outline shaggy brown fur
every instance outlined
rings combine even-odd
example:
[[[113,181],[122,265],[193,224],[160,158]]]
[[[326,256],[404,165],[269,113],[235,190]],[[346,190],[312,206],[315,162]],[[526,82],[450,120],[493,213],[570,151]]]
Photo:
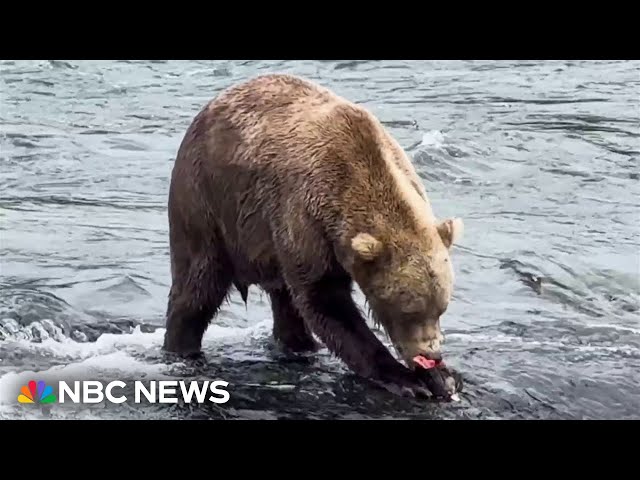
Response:
[[[394,391],[417,393],[425,386],[414,372],[399,363],[369,329],[351,296],[354,280],[366,296],[376,319],[383,325],[405,362],[418,353],[439,355],[441,335],[438,322],[450,299],[453,279],[448,252],[462,224],[458,221],[436,222],[423,185],[403,150],[370,112],[319,86],[295,76],[271,74],[231,87],[214,99],[194,118],[179,149],[171,180],[169,209],[172,285],[169,299],[165,349],[183,354],[199,352],[204,331],[233,284],[245,300],[249,285],[260,285],[270,296],[274,320],[274,336],[287,348],[298,351],[316,349],[312,331],[355,372]]]

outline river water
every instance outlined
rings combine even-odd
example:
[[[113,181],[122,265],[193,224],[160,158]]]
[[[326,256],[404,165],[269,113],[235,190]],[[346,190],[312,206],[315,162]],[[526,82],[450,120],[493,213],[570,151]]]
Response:
[[[0,287],[0,418],[346,418],[611,419],[640,418],[640,195],[640,62],[336,61],[314,62],[220,61],[4,61],[0,63]],[[312,78],[374,111],[408,151],[425,183],[437,215],[463,217],[466,233],[453,255],[456,280],[454,299],[444,319],[446,361],[464,374],[465,388],[459,403],[437,404],[397,399],[358,380],[324,350],[311,358],[283,359],[270,344],[271,316],[266,297],[253,288],[246,308],[236,291],[204,338],[208,364],[185,364],[165,358],[160,350],[170,277],[166,204],[172,162],[186,128],[203,104],[232,83],[269,71],[289,72]],[[16,403],[19,387],[31,380],[86,379],[127,382],[169,379],[230,381],[228,404],[119,404],[34,406]]]

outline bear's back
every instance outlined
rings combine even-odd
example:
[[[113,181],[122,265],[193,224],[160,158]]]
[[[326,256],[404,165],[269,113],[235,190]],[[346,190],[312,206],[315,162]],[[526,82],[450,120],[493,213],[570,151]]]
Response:
[[[293,75],[272,73],[258,76],[247,81],[233,86],[227,89],[211,102],[208,109],[210,114],[227,119],[235,127],[245,129],[258,123],[272,122],[277,117],[283,117],[289,124],[295,119],[299,122],[313,119],[314,114],[320,114],[332,105],[347,102],[324,87]]]
[[[363,151],[378,151],[383,158],[394,163],[408,179],[412,186],[428,204],[428,197],[422,183],[405,151],[371,112],[326,88],[314,82],[289,74],[270,73],[256,77],[244,83],[232,87],[222,94],[217,101],[224,106],[227,115],[233,115],[233,125],[246,133],[249,138],[269,138],[278,143],[278,149],[293,147],[299,144],[309,151],[311,145],[326,145],[328,140],[344,154],[353,153],[352,160]]]
[[[217,164],[251,165],[255,166],[268,164],[277,175],[289,175],[293,170],[302,175],[312,170],[318,174],[326,167],[333,171],[342,171],[343,180],[347,180],[347,170],[371,168],[371,159],[380,166],[390,163],[398,168],[424,201],[428,203],[424,187],[411,162],[402,148],[371,112],[324,87],[312,81],[289,74],[270,73],[258,76],[227,88],[206,106],[200,119],[208,125],[198,132],[208,132],[206,141],[211,151],[219,154],[208,156]]]
[[[277,168],[286,168],[289,161],[295,162],[297,168],[302,167],[311,156],[319,155],[331,157],[330,152],[339,152],[342,160],[358,158],[358,152],[365,150],[382,153],[382,149],[389,149],[390,143],[383,138],[386,134],[377,120],[366,110],[316,83],[288,74],[264,74],[226,89],[205,108],[199,120],[205,122],[205,128],[197,128],[201,132],[207,132],[208,139],[218,152],[222,142],[234,153],[233,158],[225,156],[224,163],[245,164],[259,164],[270,163],[278,157]],[[229,147],[228,142],[233,141],[233,146]]]

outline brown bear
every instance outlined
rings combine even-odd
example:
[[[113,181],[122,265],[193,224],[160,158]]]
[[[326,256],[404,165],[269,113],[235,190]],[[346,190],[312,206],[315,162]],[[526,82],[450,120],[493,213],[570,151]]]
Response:
[[[317,347],[313,333],[356,374],[399,394],[448,396],[461,387],[461,377],[442,366],[425,371],[416,368],[413,359],[417,354],[439,361],[442,340],[440,320],[451,299],[453,278],[450,250],[463,225],[459,219],[436,220],[422,183],[406,154],[370,111],[313,82],[288,74],[265,74],[226,89],[204,107],[192,121],[179,148],[171,179],[168,207],[172,283],[169,296],[164,350],[184,355],[200,352],[202,335],[234,285],[246,303],[248,286],[257,285],[268,294],[273,314],[273,334],[276,340],[292,351],[314,351]],[[406,366],[399,362],[369,328],[351,293],[355,282],[364,294],[373,317],[383,328]]]

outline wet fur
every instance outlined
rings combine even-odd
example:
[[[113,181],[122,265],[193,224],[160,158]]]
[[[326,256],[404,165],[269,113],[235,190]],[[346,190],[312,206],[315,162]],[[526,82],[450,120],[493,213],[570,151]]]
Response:
[[[169,196],[169,217],[172,283],[168,301],[165,349],[183,354],[200,351],[203,332],[234,285],[246,303],[248,287],[255,284],[269,293],[274,319],[274,336],[288,348],[298,351],[315,349],[312,331],[337,355],[355,372],[372,379],[405,378],[410,383],[407,373],[368,328],[363,315],[352,299],[353,281],[366,278],[370,265],[359,261],[351,241],[361,232],[369,233],[389,248],[408,246],[418,238],[427,253],[440,238],[435,232],[435,222],[423,186],[404,152],[372,114],[323,88],[292,75],[263,75],[224,91],[195,117],[180,146],[172,175]],[[381,295],[395,295],[394,285],[389,285]],[[416,277],[415,284],[426,280]]]

